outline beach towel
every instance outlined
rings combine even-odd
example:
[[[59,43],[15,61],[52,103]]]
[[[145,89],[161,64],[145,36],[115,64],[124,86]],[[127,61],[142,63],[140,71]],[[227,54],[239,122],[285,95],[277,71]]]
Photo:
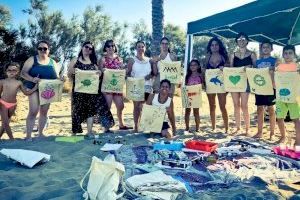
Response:
[[[40,105],[48,104],[53,102],[57,102],[61,101],[62,96],[63,82],[59,80],[55,79],[56,80],[49,80],[43,79],[38,83],[39,99]]]
[[[166,79],[170,81],[171,83],[178,84],[181,82],[181,62],[179,61],[172,62],[160,61],[160,66],[159,70],[160,74],[160,81]]]
[[[74,91],[79,93],[94,94],[98,94],[99,86],[99,75],[98,75],[96,70],[81,70],[76,68],[75,71],[75,86]]]
[[[275,76],[276,94],[276,101],[279,101],[287,103],[296,103],[297,101],[297,97],[298,99],[300,95],[299,86],[300,80],[300,76],[298,72],[275,72]]]
[[[164,120],[166,114],[166,110],[167,109],[156,106],[144,104],[142,110],[141,116],[139,124],[139,131],[147,132],[151,132],[160,133],[161,131]]]
[[[250,86],[250,91],[255,94],[260,95],[274,95],[274,92],[271,77],[270,73],[269,68],[262,68],[258,69],[252,68],[246,68],[246,72]]]
[[[84,140],[84,136],[63,136],[61,137],[56,137],[55,140],[57,142],[63,142],[76,143],[80,141]]]
[[[35,151],[20,149],[1,149],[0,153],[8,157],[9,158],[18,162],[22,165],[32,168],[34,166],[38,163],[42,163],[46,162],[50,160],[50,155],[43,153]]]
[[[200,108],[202,104],[202,85],[200,84],[197,85],[185,86],[182,88],[182,104],[183,108]]]
[[[224,81],[225,91],[230,92],[245,92],[247,87],[247,78],[246,73],[244,69],[244,67],[233,67],[235,68],[229,67],[225,67],[223,70],[224,77]]]
[[[92,162],[90,168],[81,181],[80,184],[81,187],[84,191],[83,197],[87,200],[114,200],[122,197],[125,191],[120,192],[122,193],[117,194],[119,186],[122,182],[122,178],[124,174],[125,170],[124,165],[120,163],[115,161],[114,157],[110,153],[103,161],[95,156],[92,157]],[[87,186],[87,190],[83,189],[83,183],[86,178],[89,173],[89,180]]]
[[[128,77],[126,81],[126,96],[129,100],[138,101],[144,101],[145,99],[145,80],[142,78],[136,78]]]
[[[140,175],[136,175],[131,177],[126,180],[126,186],[131,190],[135,191],[140,194],[144,196],[150,197],[155,199],[166,200],[171,200],[176,199],[179,193],[183,193],[187,192],[185,185],[181,182],[167,175],[163,172],[160,169],[159,171],[155,171],[150,173]]]
[[[206,92],[207,94],[220,93],[225,93],[224,83],[224,79],[223,72],[219,69],[210,69],[205,71],[205,76],[206,88]]]
[[[103,92],[115,93],[119,93],[122,94],[123,92],[123,87],[125,84],[125,74],[126,74],[125,70],[121,70],[105,69],[103,79],[101,90]]]

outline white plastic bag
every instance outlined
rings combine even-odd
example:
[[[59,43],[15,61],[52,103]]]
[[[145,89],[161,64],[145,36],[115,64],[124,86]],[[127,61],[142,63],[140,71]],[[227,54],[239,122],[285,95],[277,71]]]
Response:
[[[89,170],[81,181],[80,184],[81,187],[85,192],[83,196],[85,199],[96,200],[106,200],[104,199],[114,200],[122,197],[125,192],[124,189],[122,193],[118,194],[117,193],[120,182],[122,185],[122,178],[124,174],[125,170],[124,165],[120,163],[115,161],[114,156],[109,154],[103,161],[97,157],[93,156],[91,165]],[[89,173],[89,180],[87,186],[87,192],[83,187],[83,182]]]
[[[2,149],[1,148],[0,153],[6,156],[11,159],[15,160],[20,163],[20,164],[28,167],[31,168],[40,162],[44,162],[42,163],[49,161],[51,156],[47,154],[35,151],[20,149]]]

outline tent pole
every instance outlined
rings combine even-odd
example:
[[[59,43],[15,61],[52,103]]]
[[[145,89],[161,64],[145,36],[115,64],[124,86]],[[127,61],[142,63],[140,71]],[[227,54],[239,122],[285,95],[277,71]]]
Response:
[[[187,67],[189,62],[192,58],[193,52],[193,36],[192,34],[188,34],[187,37],[186,41],[185,56],[184,61],[184,65],[183,80],[182,85],[185,85],[185,78],[187,70]]]

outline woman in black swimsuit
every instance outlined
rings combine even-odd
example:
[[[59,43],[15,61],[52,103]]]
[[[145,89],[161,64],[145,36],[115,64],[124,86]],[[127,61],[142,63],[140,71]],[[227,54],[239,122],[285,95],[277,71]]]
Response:
[[[257,58],[255,53],[246,48],[248,47],[247,46],[249,41],[248,35],[244,33],[240,33],[236,36],[235,40],[238,46],[238,50],[235,52],[231,58],[231,66],[234,67],[251,67],[255,66]],[[242,109],[244,121],[246,126],[245,135],[248,135],[248,133],[250,126],[250,117],[248,109],[248,102],[250,89],[248,84],[246,92],[232,92],[231,95],[233,100],[234,106],[234,113],[236,124],[236,131],[233,133],[237,133],[240,132],[240,128],[241,120],[240,112]]]
[[[222,42],[219,38],[215,37],[209,40],[207,47],[206,64],[205,70],[214,69],[218,69],[222,70],[224,66],[228,66],[229,64],[229,60],[227,52]],[[225,132],[227,133],[228,131],[228,116],[226,108],[226,99],[227,93],[217,93],[219,94],[207,94],[210,110],[210,116],[212,125],[212,129],[215,130],[216,126],[216,103],[215,99],[216,95],[217,95],[220,109],[222,114],[222,116],[224,123]]]

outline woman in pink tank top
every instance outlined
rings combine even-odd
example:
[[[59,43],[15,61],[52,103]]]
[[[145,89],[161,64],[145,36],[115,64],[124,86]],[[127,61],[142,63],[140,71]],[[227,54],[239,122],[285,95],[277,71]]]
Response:
[[[104,45],[103,50],[103,51],[105,55],[100,61],[100,67],[102,70],[107,69],[120,69],[118,70],[124,69],[123,61],[122,60],[117,54],[117,48],[113,40],[107,40]],[[118,93],[109,93],[103,92],[104,95],[109,108],[110,109],[113,101],[115,103],[117,110],[117,115],[119,123],[119,130],[127,130],[131,128],[124,125],[123,119],[122,112],[124,108],[124,102],[123,95]],[[110,132],[108,129],[106,132]]]

